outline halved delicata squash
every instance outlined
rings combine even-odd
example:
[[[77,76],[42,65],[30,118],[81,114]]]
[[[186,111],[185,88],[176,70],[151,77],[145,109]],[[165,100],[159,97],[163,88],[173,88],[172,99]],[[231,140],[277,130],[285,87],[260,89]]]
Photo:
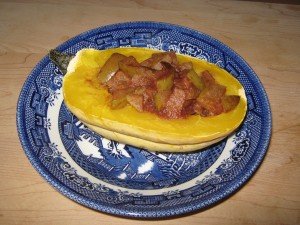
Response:
[[[223,113],[211,116],[202,116],[198,114],[190,115],[183,117],[169,118],[165,118],[154,113],[147,111],[138,110],[130,104],[124,104],[124,99],[118,98],[113,104],[122,104],[118,107],[112,107],[111,94],[107,88],[104,88],[103,83],[108,81],[119,68],[120,66],[126,69],[127,73],[137,73],[134,63],[148,64],[152,63],[154,72],[162,65],[155,64],[155,60],[150,62],[146,61],[155,53],[160,53],[156,50],[140,48],[118,48],[105,50],[85,49],[78,52],[68,65],[67,72],[63,80],[63,89],[64,101],[69,110],[94,131],[108,138],[135,146],[157,151],[172,151],[177,152],[190,151],[206,147],[224,138],[234,131],[242,122],[246,113],[247,107],[247,101],[243,87],[231,74],[215,65],[202,60],[178,54],[176,54],[178,62],[183,67],[187,67],[192,66],[194,72],[189,72],[187,75],[196,88],[201,89],[203,85],[196,76],[204,71],[209,71],[218,85],[226,86],[226,96],[234,96],[239,99],[236,106],[232,109],[229,106],[232,102],[231,98],[222,98],[224,109],[230,108]],[[102,69],[114,53],[121,62],[125,57],[133,56],[137,61],[124,67],[124,63],[120,63],[110,66],[109,73],[104,74]],[[156,88],[163,93],[170,90],[169,83],[173,78],[171,75],[165,75]],[[161,107],[161,100],[164,95],[158,95],[157,106]],[[127,95],[127,101],[132,101],[136,95]],[[199,102],[202,103],[201,92],[199,96]]]

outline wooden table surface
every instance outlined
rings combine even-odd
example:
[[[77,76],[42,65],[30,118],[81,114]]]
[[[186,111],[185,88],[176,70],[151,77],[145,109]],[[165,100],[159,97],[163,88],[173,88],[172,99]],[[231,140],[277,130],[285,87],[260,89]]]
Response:
[[[21,224],[65,225],[80,224],[121,224],[125,225],[142,224],[224,224],[300,224],[300,78],[300,6],[242,1],[156,1],[152,0],[148,1],[99,1],[95,0],[81,1],[27,1],[23,0],[9,1],[0,2],[0,94],[1,98],[0,113],[0,197],[0,225]],[[174,219],[155,221],[125,219],[101,213],[82,206],[68,199],[53,189],[33,168],[24,154],[18,139],[15,120],[17,98],[27,76],[39,60],[51,49],[70,38],[84,31],[107,24],[137,20],[163,21],[190,27],[211,35],[233,48],[249,63],[259,76],[268,94],[273,114],[273,132],[268,152],[260,168],[248,183],[234,195],[227,200],[205,211]]]

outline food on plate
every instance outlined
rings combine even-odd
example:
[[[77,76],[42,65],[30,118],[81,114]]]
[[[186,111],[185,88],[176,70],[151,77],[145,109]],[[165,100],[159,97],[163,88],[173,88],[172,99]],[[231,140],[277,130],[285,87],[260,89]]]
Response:
[[[242,85],[229,73],[215,65],[202,60],[174,53],[141,48],[117,48],[105,50],[85,49],[81,50],[73,57],[68,65],[66,74],[63,80],[63,87],[64,101],[69,110],[74,114],[91,129],[107,138],[151,150],[180,152],[201,149],[223,139],[236,129],[242,123],[247,107],[247,102]]]

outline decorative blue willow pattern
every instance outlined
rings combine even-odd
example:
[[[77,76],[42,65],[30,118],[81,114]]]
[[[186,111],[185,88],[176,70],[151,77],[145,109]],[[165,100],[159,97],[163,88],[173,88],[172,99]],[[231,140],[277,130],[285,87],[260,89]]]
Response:
[[[207,35],[187,28],[163,23],[147,22],[134,22],[107,26],[84,33],[70,40],[58,47],[61,51],[75,54],[78,50],[88,47],[100,49],[129,46],[136,47],[145,47],[166,50],[173,50],[180,53],[203,59],[216,64],[230,72],[244,85],[248,101],[248,111],[245,121],[233,138],[233,147],[230,151],[229,157],[224,158],[215,171],[196,181],[195,185],[176,188],[180,184],[186,184],[191,180],[195,179],[215,163],[224,149],[226,140],[206,150],[187,154],[154,154],[147,151],[107,140],[95,134],[82,125],[60,102],[61,95],[62,73],[45,57],[32,72],[25,83],[20,95],[17,110],[17,123],[21,142],[26,153],[32,164],[44,178],[65,195],[76,201],[92,208],[113,214],[136,217],[165,217],[185,213],[206,207],[224,198],[235,191],[254,173],[264,156],[269,142],[271,126],[271,118],[269,104],[263,88],[254,72],[237,54],[223,44]],[[75,165],[70,162],[63,156],[62,151],[66,151],[80,167],[96,178],[113,185],[125,188],[121,190],[109,188],[108,185],[97,182],[79,174]],[[58,125],[51,122],[56,121],[48,112],[57,107],[59,111],[58,118]],[[55,139],[51,139],[49,133],[56,125],[59,129],[59,136]],[[147,195],[142,190],[161,190],[162,194]],[[65,149],[59,149],[58,139],[63,143]],[[168,187],[173,187],[172,191],[163,191]],[[131,189],[137,190],[134,194]],[[83,147],[89,145],[88,149]]]
[[[121,144],[117,142],[104,139],[87,128],[72,114],[66,109],[65,105],[62,105],[59,118],[59,122],[61,138],[67,151],[77,164],[82,168],[94,176],[100,179],[113,184],[129,188],[142,189],[151,189],[169,187],[183,183],[194,178],[211,166],[220,155],[225,145],[225,141],[207,150],[200,151],[195,153],[177,154],[159,154],[154,152],[150,152],[138,149],[131,146]],[[82,147],[82,142],[89,146],[89,150]]]

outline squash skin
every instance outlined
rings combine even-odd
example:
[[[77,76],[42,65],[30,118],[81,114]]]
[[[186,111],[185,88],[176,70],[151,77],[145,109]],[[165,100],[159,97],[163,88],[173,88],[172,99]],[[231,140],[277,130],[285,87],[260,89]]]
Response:
[[[165,144],[153,142],[145,140],[115,132],[104,129],[98,126],[96,126],[83,122],[86,126],[95,132],[111,140],[114,140],[119,142],[125,144],[131,145],[136,147],[159,152],[189,152],[199,150],[209,146],[218,142],[227,137],[224,137],[218,138],[210,141],[197,144],[183,145]]]
[[[214,65],[201,60],[186,56],[181,55],[177,55],[180,63],[192,61],[194,69],[198,73],[205,70],[209,70],[213,75],[217,82],[227,87],[227,94],[235,95],[239,95],[241,99],[237,107],[231,111],[214,117],[202,117],[198,115],[194,115],[184,119],[167,120],[146,112],[139,112],[129,105],[121,109],[111,110],[108,105],[108,93],[105,89],[101,88],[97,76],[99,70],[112,53],[117,52],[128,56],[131,55],[135,56],[139,62],[149,58],[151,54],[158,51],[148,49],[136,48],[120,48],[101,51],[92,49],[84,49],[78,52],[75,57],[69,64],[67,73],[64,78],[63,83],[63,91],[65,103],[70,110],[75,115],[86,124],[113,132],[119,133],[129,137],[133,137],[150,142],[173,145],[193,145],[212,141],[212,140],[224,138],[234,131],[242,122],[246,113],[247,107],[247,101],[243,87],[234,77],[224,70]]]

